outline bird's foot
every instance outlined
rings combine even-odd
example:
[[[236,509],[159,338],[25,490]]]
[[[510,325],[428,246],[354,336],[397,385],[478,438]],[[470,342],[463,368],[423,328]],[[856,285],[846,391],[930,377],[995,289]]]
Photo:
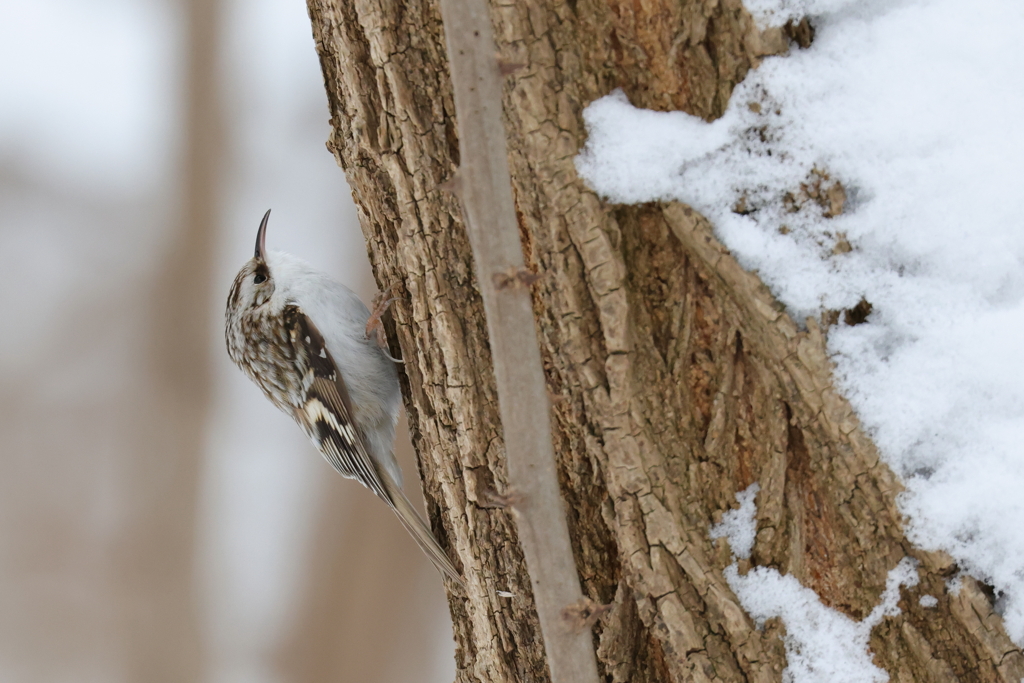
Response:
[[[389,297],[393,288],[389,287],[383,291],[379,293],[374,297],[372,310],[366,326],[365,334],[367,339],[375,338],[380,347],[386,349],[387,345],[382,317],[390,306],[392,302],[396,301],[399,297]]]

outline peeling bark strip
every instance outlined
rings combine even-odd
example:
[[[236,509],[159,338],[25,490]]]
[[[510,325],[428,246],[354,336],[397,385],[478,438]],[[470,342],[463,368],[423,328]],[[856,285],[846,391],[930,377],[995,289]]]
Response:
[[[460,168],[451,183],[463,207],[477,272],[492,274],[477,280],[485,308],[505,445],[507,468],[519,540],[524,553],[543,639],[548,669],[553,683],[599,683],[590,627],[594,624],[582,595],[557,477],[551,438],[550,411],[528,284],[537,279],[525,269],[511,189],[502,112],[501,81],[487,0],[441,0],[459,132]],[[490,577],[486,574],[466,580],[484,579],[484,591]]]
[[[708,528],[750,482],[759,481],[758,532],[750,562],[792,574],[830,606],[860,621],[879,601],[888,571],[907,555],[918,559],[921,582],[901,591],[901,614],[886,618],[872,631],[871,652],[894,681],[1020,681],[1024,658],[1007,637],[983,590],[968,576],[955,596],[945,586],[958,570],[945,555],[918,551],[906,540],[895,501],[900,484],[882,462],[844,399],[833,390],[823,336],[813,321],[801,332],[754,275],[745,272],[715,239],[706,220],[682,204],[607,207],[577,179],[572,160],[585,139],[580,112],[592,100],[622,86],[636,106],[682,109],[709,119],[721,114],[733,87],[764,54],[785,49],[781,31],[759,34],[745,9],[733,0],[626,3],[609,0],[523,0],[490,7],[501,61],[525,66],[508,75],[503,94],[514,200],[527,270],[543,276],[532,287],[534,313],[554,416],[552,434],[575,558],[585,596],[610,607],[594,627],[600,675],[611,682],[778,681],[786,664],[777,621],[757,630],[722,577],[730,558],[726,544],[709,540]],[[513,521],[501,502],[508,481],[487,330],[460,207],[439,185],[453,177],[460,156],[440,17],[434,0],[308,0],[332,116],[331,147],[352,186],[378,283],[399,295],[390,336],[403,349],[407,405],[434,527],[472,580],[467,596],[451,596],[459,682],[547,681],[533,595]],[[938,598],[934,607],[920,606],[925,594]]]

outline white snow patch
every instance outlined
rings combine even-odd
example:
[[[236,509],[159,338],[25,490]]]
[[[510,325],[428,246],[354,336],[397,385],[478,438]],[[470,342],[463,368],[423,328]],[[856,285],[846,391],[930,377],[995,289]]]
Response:
[[[901,585],[914,586],[918,581],[915,561],[905,558],[889,573],[881,601],[864,620],[858,622],[824,605],[814,591],[802,585],[793,576],[780,574],[773,568],[755,567],[744,576],[740,575],[735,563],[726,568],[725,577],[744,608],[760,627],[768,618],[779,617],[785,624],[787,633],[784,639],[788,664],[782,679],[793,683],[882,683],[889,680],[888,673],[874,665],[868,647],[871,631],[885,617],[898,615],[899,589]]]
[[[724,576],[743,607],[761,629],[768,618],[779,617],[786,626],[785,643],[788,665],[782,676],[785,683],[883,683],[889,680],[888,673],[874,665],[868,647],[871,631],[886,616],[899,615],[900,585],[915,586],[919,582],[916,560],[906,558],[889,572],[880,602],[864,620],[858,622],[824,605],[813,590],[804,586],[794,577],[768,567],[756,567],[740,576],[736,561],[725,569]],[[741,507],[726,513],[721,523],[710,528],[712,538],[727,537],[735,557],[749,557],[756,530],[756,509],[754,501],[759,486],[754,484],[736,495]]]
[[[634,108],[620,89],[594,102],[585,109],[584,117],[589,133],[586,149],[575,161],[580,175],[589,181],[593,178],[600,178],[599,192],[616,202],[667,200],[675,198],[678,193],[679,178],[676,170],[695,160],[706,159],[732,140],[731,124],[735,116],[709,124],[697,117],[681,112],[657,112]]]
[[[953,0],[848,3],[837,0],[747,2],[764,21],[780,22],[810,12],[817,32],[812,47],[766,61],[735,90],[727,113],[712,125],[685,114],[637,111],[617,92],[592,104],[584,113],[591,137],[577,161],[579,172],[599,193],[619,203],[674,199],[690,204],[712,220],[718,235],[745,267],[758,272],[795,319],[853,308],[863,297],[874,306],[866,324],[834,326],[827,336],[839,383],[888,463],[907,484],[899,503],[910,520],[908,535],[918,546],[948,551],[961,566],[1005,595],[1005,621],[1012,638],[1024,645],[1024,415],[1024,216],[1017,206],[1024,174],[1024,89],[1015,86],[1024,70],[1024,3],[979,0],[967,6]],[[811,200],[792,213],[784,197],[799,190],[816,167],[844,185],[847,198],[844,214],[828,220]],[[732,212],[743,200],[745,215]]]
[[[735,557],[746,559],[750,556],[756,536],[756,512],[755,499],[759,489],[759,484],[755,483],[735,495],[740,505],[738,509],[729,510],[724,514],[721,522],[711,528],[710,534],[712,538],[726,537],[729,542],[732,553]]]
[[[920,605],[925,608],[935,608],[938,604],[938,600],[935,596],[931,595],[922,595],[919,600]]]
[[[862,10],[886,0],[873,0],[863,1],[855,4],[848,0],[745,0],[743,4],[753,16],[759,27],[763,29],[769,26],[780,26],[791,20],[799,20],[806,16],[816,18],[824,14],[831,14],[841,10],[848,6],[852,5]]]

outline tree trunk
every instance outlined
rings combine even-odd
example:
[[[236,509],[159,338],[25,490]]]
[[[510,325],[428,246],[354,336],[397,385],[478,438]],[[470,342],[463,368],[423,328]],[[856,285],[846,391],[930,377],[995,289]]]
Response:
[[[123,497],[125,523],[111,551],[113,584],[117,586],[118,630],[124,644],[123,661],[126,680],[144,680],[156,683],[200,679],[206,669],[200,610],[196,598],[196,514],[211,392],[211,371],[209,295],[214,289],[214,259],[222,177],[220,164],[226,141],[219,98],[220,78],[216,68],[223,3],[216,0],[185,0],[183,8],[187,22],[187,74],[184,114],[184,145],[180,184],[180,213],[144,301],[148,334],[145,349],[149,382],[129,399],[125,480],[132,483]]]
[[[620,86],[638,107],[685,110],[710,120],[723,113],[732,89],[764,55],[787,49],[782,30],[759,33],[745,9],[733,0],[632,3],[617,0],[523,1],[491,6],[500,59],[515,70],[505,84],[505,112],[515,199],[527,266],[543,277],[533,286],[535,318],[553,405],[554,440],[579,574],[587,596],[612,608],[593,629],[601,673],[607,682],[778,680],[787,663],[778,620],[756,629],[722,575],[731,561],[727,544],[709,539],[709,526],[735,502],[735,493],[758,481],[756,542],[750,562],[793,575],[831,607],[859,621],[879,603],[888,572],[907,555],[919,561],[920,584],[901,590],[900,615],[885,618],[871,633],[874,660],[897,681],[1021,680],[1024,661],[979,585],[968,577],[954,596],[945,583],[957,570],[948,556],[916,550],[905,538],[895,500],[901,484],[883,463],[846,402],[833,388],[823,335],[813,320],[801,332],[757,278],[743,270],[714,237],[708,221],[684,205],[609,206],[578,179],[572,161],[586,138],[580,112],[589,102]],[[390,338],[405,358],[404,390],[431,519],[467,579],[468,593],[450,595],[460,681],[542,681],[548,674],[514,520],[494,493],[507,493],[503,446],[485,323],[458,201],[440,187],[458,167],[458,145],[443,33],[437,6],[430,0],[308,0],[332,116],[333,134],[328,143],[352,186],[378,284],[396,292]],[[918,603],[922,595],[938,596],[938,605],[927,610]]]

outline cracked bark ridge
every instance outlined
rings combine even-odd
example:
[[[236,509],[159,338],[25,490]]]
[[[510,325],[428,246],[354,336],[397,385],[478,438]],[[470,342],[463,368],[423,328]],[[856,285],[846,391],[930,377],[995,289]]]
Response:
[[[610,608],[594,628],[600,671],[607,681],[778,681],[786,663],[777,620],[756,629],[721,575],[731,560],[726,543],[710,541],[707,529],[750,482],[759,481],[757,538],[750,562],[794,575],[833,608],[860,620],[878,603],[888,571],[907,555],[920,561],[921,584],[901,591],[902,614],[885,619],[872,633],[874,660],[898,681],[1018,681],[1024,674],[1024,657],[1009,640],[982,589],[968,576],[956,596],[945,589],[954,567],[949,557],[916,549],[906,540],[895,501],[900,483],[884,465],[844,399],[832,387],[823,334],[813,320],[800,330],[755,276],[742,270],[695,211],[678,204],[612,207],[599,200],[576,176],[572,160],[586,138],[580,111],[592,100],[622,86],[637,106],[688,111],[708,119],[720,115],[735,84],[765,55],[787,49],[782,31],[760,33],[737,1],[658,2],[495,0],[491,9],[500,59],[523,66],[507,76],[504,99],[513,187],[526,267],[542,277],[530,286],[553,409],[553,440],[584,595]],[[509,511],[500,503],[508,490],[488,341],[466,234],[455,197],[441,189],[459,163],[440,14],[432,0],[308,0],[332,117],[331,147],[352,186],[378,284],[399,296],[388,333],[402,348],[406,402],[433,526],[471,582],[467,595],[450,597],[459,681],[547,681],[529,581]],[[923,594],[939,599],[932,609],[918,603]]]

